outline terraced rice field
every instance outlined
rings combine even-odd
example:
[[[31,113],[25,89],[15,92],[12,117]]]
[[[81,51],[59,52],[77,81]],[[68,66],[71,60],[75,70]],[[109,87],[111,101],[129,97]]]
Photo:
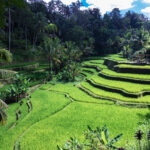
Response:
[[[27,113],[27,107],[25,103],[21,107],[21,117],[16,123],[15,118],[15,112],[19,105],[20,104],[12,104],[7,111],[8,115],[8,122],[6,126],[1,127],[0,134],[0,150],[7,150],[18,149],[19,145],[21,150],[57,150],[57,145],[63,145],[72,135],[72,137],[76,136],[79,140],[83,140],[83,134],[89,124],[92,128],[101,127],[106,124],[109,129],[111,138],[123,132],[122,140],[117,144],[120,146],[124,146],[127,141],[132,141],[134,138],[134,134],[139,122],[144,121],[150,113],[148,106],[150,105],[150,89],[149,85],[150,75],[129,74],[116,72],[108,69],[104,64],[104,59],[99,60],[92,60],[83,62],[81,75],[84,75],[84,79],[85,80],[71,83],[56,82],[54,85],[50,83],[42,85],[33,92],[31,100],[33,105],[33,110],[29,113]],[[116,54],[114,57],[119,60],[119,58]]]
[[[149,81],[148,83],[150,83],[150,79],[150,74],[142,74],[138,75],[140,74],[126,73],[118,73],[114,71],[107,69],[105,69],[101,71],[100,74],[102,74],[106,76],[106,77],[110,77],[114,78],[112,77],[116,78],[114,77],[118,78],[117,77],[121,79],[123,79],[123,78],[128,80],[132,79],[132,83],[134,81],[139,81],[137,80],[144,81]]]

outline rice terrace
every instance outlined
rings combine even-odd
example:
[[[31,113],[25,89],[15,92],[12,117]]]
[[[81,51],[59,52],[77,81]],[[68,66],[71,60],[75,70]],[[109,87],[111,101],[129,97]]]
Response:
[[[67,3],[63,0],[53,0],[48,2],[41,0],[19,0],[9,0],[7,1],[0,1],[0,150],[114,150],[150,150],[150,26],[149,15],[129,10],[123,14],[123,8],[114,1],[114,6],[119,6],[109,10],[104,13],[100,6],[96,3],[90,4],[88,0]],[[149,3],[143,1],[145,8]],[[107,6],[109,4],[106,0]]]

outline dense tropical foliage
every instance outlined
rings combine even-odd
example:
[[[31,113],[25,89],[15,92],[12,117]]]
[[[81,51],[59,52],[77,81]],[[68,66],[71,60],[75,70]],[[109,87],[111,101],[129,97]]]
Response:
[[[0,39],[0,47],[9,49],[14,55],[14,61],[20,61],[19,59],[20,53],[25,61],[39,58],[39,54],[40,55],[45,53],[45,45],[42,43],[48,38],[59,38],[62,43],[66,41],[70,41],[74,42],[79,49],[83,54],[83,56],[95,55],[96,54],[101,55],[113,53],[117,53],[123,51],[125,57],[132,57],[127,55],[133,55],[137,51],[141,50],[146,46],[149,41],[149,36],[150,24],[148,19],[143,15],[128,11],[123,17],[118,8],[113,9],[112,12],[104,14],[104,16],[102,16],[99,9],[91,9],[83,11],[80,10],[81,3],[77,2],[69,6],[64,5],[60,0],[51,0],[47,6],[44,2],[38,3],[40,2],[30,3],[24,2],[23,8],[17,7],[18,5],[21,6],[21,0],[19,4],[14,1],[10,2],[10,4],[4,4],[11,9],[11,22],[9,22],[9,14],[7,9],[4,11],[3,15],[5,19],[5,24],[0,30],[1,34]]]
[[[109,149],[128,150],[150,150],[149,114],[150,100],[150,21],[145,15],[129,11],[123,15],[118,8],[114,8],[113,10],[102,15],[101,10],[96,8],[84,10],[81,10],[82,3],[80,1],[74,2],[68,6],[62,3],[61,0],[51,0],[48,4],[42,1],[28,0],[0,0],[0,121],[2,125],[0,131],[0,149],[4,150],[8,150],[12,149],[17,150],[36,150],[53,150],[57,149],[62,150],[104,150]],[[65,139],[69,139],[66,143]]]

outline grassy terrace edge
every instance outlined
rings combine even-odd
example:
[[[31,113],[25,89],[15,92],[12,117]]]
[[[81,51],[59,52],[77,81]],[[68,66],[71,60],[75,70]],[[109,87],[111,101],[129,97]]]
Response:
[[[104,100],[105,102],[105,100],[113,102],[115,105],[123,106],[127,107],[131,107],[135,108],[133,107],[138,108],[149,108],[150,107],[150,103],[144,103],[136,102],[138,103],[134,102],[130,101],[132,102],[127,101],[129,102],[125,101],[122,101],[122,100],[109,97],[102,96],[94,93],[87,88],[80,84],[80,85],[77,86],[78,88],[86,93],[90,96],[94,98]]]
[[[99,72],[99,76],[106,77],[104,78],[115,80],[126,81],[133,82],[137,83],[150,84],[150,79],[140,78],[134,77],[134,75],[132,76],[127,76],[122,73],[118,73],[111,71],[108,72],[111,74],[108,74],[107,70],[103,69],[105,70],[101,70],[103,71]],[[121,76],[119,75],[122,74]]]
[[[132,104],[136,105],[137,106],[142,105],[140,106],[148,107],[150,106],[150,102],[147,97],[148,96],[137,98],[130,98],[130,99],[121,95],[119,93],[115,93],[115,95],[111,96],[106,96],[101,93],[101,91],[95,87],[93,87],[90,83],[86,82],[82,82],[78,87],[84,91],[85,92],[92,96],[95,95],[94,97],[96,97],[100,99],[110,100],[115,102],[116,103],[121,103],[125,104],[124,103],[129,105]],[[107,91],[109,94],[109,95],[113,92],[109,92]],[[104,91],[103,88],[102,90]],[[91,88],[92,86],[92,90]],[[120,97],[118,96],[120,95]]]
[[[88,82],[94,86],[95,87],[103,89],[107,91],[118,93],[126,97],[137,98],[141,97],[142,96],[150,95],[150,90],[143,90],[139,92],[130,92],[122,88],[116,87],[111,86],[99,83],[98,83],[93,79],[88,79],[87,82]]]

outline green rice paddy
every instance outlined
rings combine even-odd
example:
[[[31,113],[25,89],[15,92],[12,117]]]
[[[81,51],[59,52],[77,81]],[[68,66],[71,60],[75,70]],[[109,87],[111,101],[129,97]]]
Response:
[[[105,60],[101,59],[96,60],[90,60],[82,63],[81,72],[85,76],[83,80],[69,83],[59,82],[51,82],[41,85],[31,94],[32,98],[31,98],[33,109],[29,114],[25,100],[21,108],[21,116],[17,122],[15,113],[20,104],[10,104],[7,110],[8,120],[7,124],[4,126],[0,126],[0,150],[10,150],[14,149],[17,150],[19,145],[21,150],[57,150],[57,145],[62,146],[71,136],[74,137],[76,136],[79,140],[83,141],[83,134],[89,124],[93,128],[104,126],[106,124],[110,132],[111,138],[123,132],[123,136],[117,145],[124,147],[127,141],[133,141],[135,131],[138,126],[138,124],[148,118],[150,112],[149,108],[137,108],[138,104],[143,104],[146,106],[150,105],[150,94],[142,95],[142,92],[146,91],[150,91],[150,88],[148,84],[143,84],[132,82],[132,80],[128,81],[121,81],[114,78],[113,80],[105,78],[100,74],[104,74],[108,76],[139,80],[150,80],[150,75],[120,73],[110,70],[103,64]],[[109,89],[118,89],[131,94],[139,94],[139,98],[132,98],[124,95],[118,92],[109,91]],[[118,54],[113,56],[108,56],[108,58],[119,60],[123,60]],[[134,106],[121,105],[117,102],[124,102],[128,104],[134,103]],[[98,72],[93,66],[101,69]],[[108,87],[107,91],[102,87]],[[91,80],[92,84],[86,80]],[[99,86],[93,86],[95,85],[101,85]]]

